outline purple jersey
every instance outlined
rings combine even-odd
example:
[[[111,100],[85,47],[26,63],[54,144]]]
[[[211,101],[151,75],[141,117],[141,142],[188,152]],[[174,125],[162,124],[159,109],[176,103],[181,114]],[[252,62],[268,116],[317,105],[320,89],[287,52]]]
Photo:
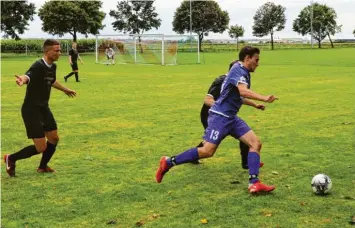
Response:
[[[234,117],[238,112],[243,103],[238,89],[236,86],[240,83],[246,84],[249,89],[251,84],[250,78],[250,74],[248,70],[243,66],[241,62],[237,62],[239,63],[234,64],[224,81],[222,85],[221,92],[220,96],[212,107],[211,107],[210,111],[230,118]]]

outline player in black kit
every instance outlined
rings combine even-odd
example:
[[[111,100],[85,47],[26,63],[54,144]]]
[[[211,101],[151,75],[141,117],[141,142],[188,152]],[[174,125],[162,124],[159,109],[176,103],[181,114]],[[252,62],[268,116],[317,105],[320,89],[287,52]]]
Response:
[[[51,91],[51,86],[63,92],[70,97],[76,96],[76,92],[70,89],[63,87],[56,79],[56,71],[57,67],[54,62],[58,60],[61,54],[60,42],[52,39],[47,39],[43,46],[44,54],[43,58],[35,62],[25,74],[21,76],[15,75],[16,79],[16,83],[20,86],[27,84],[25,99],[21,110],[28,138],[33,140],[34,145],[30,145],[13,154],[8,154],[4,155],[4,159],[6,166],[6,170],[10,177],[15,176],[16,161],[27,158],[42,153],[42,157],[37,172],[54,172],[54,170],[47,165],[56,150],[56,146],[59,140],[57,132],[57,124],[49,107],[48,103]]]
[[[69,55],[69,64],[71,65],[72,71],[72,72],[68,74],[68,75],[64,77],[65,82],[67,82],[68,78],[75,74],[76,82],[80,82],[79,77],[78,69],[78,65],[77,60],[79,59],[82,65],[83,63],[83,61],[81,59],[77,50],[77,44],[74,42],[73,41],[72,48],[68,53]]]

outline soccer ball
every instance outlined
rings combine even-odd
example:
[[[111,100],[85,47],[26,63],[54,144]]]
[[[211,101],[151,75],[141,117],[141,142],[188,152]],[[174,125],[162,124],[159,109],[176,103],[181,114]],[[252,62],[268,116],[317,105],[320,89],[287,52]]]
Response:
[[[332,187],[332,183],[330,177],[324,174],[316,174],[318,175],[314,176],[311,182],[311,185],[314,192],[315,193],[319,195],[323,195],[328,193],[331,189]]]

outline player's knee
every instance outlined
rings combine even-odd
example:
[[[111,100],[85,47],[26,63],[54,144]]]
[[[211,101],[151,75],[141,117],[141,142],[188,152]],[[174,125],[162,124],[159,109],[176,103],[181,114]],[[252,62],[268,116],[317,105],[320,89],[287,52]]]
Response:
[[[199,149],[201,149],[201,153],[204,159],[205,158],[212,157],[214,155],[215,151],[215,149],[203,147],[201,148]]]
[[[45,144],[41,144],[39,145],[35,145],[36,149],[38,153],[42,153],[47,149],[47,145]]]
[[[260,152],[262,147],[262,144],[260,140],[256,140],[252,142],[250,147],[252,148],[249,148],[253,151]]]
[[[50,143],[55,145],[58,144],[59,140],[59,136],[57,135],[54,136],[47,140],[50,142]]]

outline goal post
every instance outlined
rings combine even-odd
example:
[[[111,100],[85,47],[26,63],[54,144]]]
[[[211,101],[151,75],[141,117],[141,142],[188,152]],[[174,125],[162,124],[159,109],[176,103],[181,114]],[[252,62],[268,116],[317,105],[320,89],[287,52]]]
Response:
[[[107,49],[111,48],[115,53],[115,59],[114,63],[121,64],[157,64],[166,65],[189,64],[196,64],[200,63],[200,59],[199,40],[197,35],[175,35],[153,34],[116,34],[112,35],[96,35],[95,50],[96,48],[96,63],[103,64],[111,64],[107,55]]]

